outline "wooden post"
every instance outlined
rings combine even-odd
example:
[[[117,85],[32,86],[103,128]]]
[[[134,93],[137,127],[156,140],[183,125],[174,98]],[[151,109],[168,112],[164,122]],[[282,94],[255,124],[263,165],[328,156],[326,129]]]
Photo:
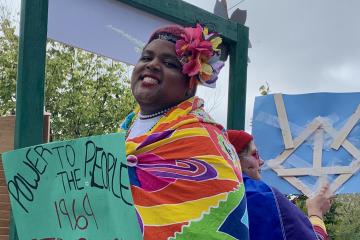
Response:
[[[22,0],[21,7],[20,28],[19,49],[16,96],[16,119],[14,143],[14,148],[16,149],[38,144],[43,143],[43,131],[44,93],[45,71],[46,44],[47,36],[48,0]],[[10,240],[17,240],[18,238],[14,222],[12,217],[10,228]]]
[[[230,44],[230,73],[228,95],[228,103],[227,126],[228,129],[235,129],[239,130],[244,129],[245,125],[246,98],[247,72],[248,50],[248,45],[249,33],[248,28],[242,25],[238,24],[237,41]]]

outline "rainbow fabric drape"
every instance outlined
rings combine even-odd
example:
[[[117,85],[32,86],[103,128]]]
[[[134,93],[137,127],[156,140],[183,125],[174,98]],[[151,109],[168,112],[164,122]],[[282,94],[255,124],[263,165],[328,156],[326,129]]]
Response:
[[[226,139],[223,128],[214,122],[203,109],[203,102],[200,98],[194,97],[180,104],[165,115],[159,121],[151,130],[144,135],[131,139],[127,139],[126,146],[127,157],[134,155],[136,165],[129,170],[134,202],[144,239],[248,239],[248,225],[244,185],[242,181],[240,168],[233,163],[238,161],[235,151]],[[137,117],[133,112],[122,125],[123,129],[127,130],[133,117]]]

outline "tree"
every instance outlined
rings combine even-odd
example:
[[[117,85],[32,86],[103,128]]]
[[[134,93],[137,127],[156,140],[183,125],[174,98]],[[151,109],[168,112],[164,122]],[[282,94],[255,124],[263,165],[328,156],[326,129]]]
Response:
[[[15,28],[12,24],[9,11],[2,6],[0,6],[0,116],[8,114],[15,114],[15,96],[16,84],[17,62],[17,56],[18,42],[17,38],[15,34]]]
[[[124,75],[127,69],[124,65],[82,50],[67,46],[54,42],[49,42],[47,53],[45,102],[47,110],[52,114],[52,135],[55,139],[62,138],[70,138],[116,131],[121,120],[131,111],[134,106],[135,102],[129,89],[129,81]]]
[[[335,218],[337,218],[336,223],[329,225],[329,229],[334,233],[332,239],[337,240],[360,239],[360,223],[359,219],[360,213],[360,194],[345,194],[343,195],[338,195],[335,200],[335,203],[337,203]]]
[[[324,218],[324,222],[327,228],[327,232],[329,236],[330,239],[336,239],[335,236],[335,230],[333,226],[337,226],[337,225],[339,222],[339,217],[340,217],[337,213],[337,208],[341,206],[341,202],[340,201],[336,201],[336,197],[332,200],[332,204],[330,209],[328,213],[325,214]]]
[[[336,196],[332,201],[331,207],[328,213],[324,217],[324,222],[327,228],[330,239],[335,240],[345,240],[360,239],[360,223],[357,218],[360,216],[360,194],[342,194]],[[300,195],[291,200],[306,214],[307,212],[305,202],[307,198],[305,195]]]
[[[78,49],[56,42],[48,41],[46,57],[47,57],[45,92],[45,110],[51,113],[51,135],[53,140],[59,140],[112,132],[116,131],[121,121],[135,106],[135,101],[130,91],[128,75],[128,67],[124,64]],[[15,94],[17,63],[18,41],[13,22],[6,16],[2,14],[0,22],[0,115],[14,114],[16,98]]]

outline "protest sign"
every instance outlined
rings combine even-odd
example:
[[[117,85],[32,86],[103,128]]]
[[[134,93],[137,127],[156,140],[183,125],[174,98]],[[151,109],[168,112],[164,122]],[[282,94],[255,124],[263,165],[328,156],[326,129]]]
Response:
[[[17,150],[3,154],[3,164],[14,217],[20,239],[119,239],[142,239],[133,202],[128,174],[128,168],[125,153],[124,133],[117,133],[108,135],[88,137],[69,141],[56,142],[34,146]]]
[[[255,143],[261,156],[265,163],[262,175],[264,181],[280,189],[285,194],[297,194],[301,192],[310,197],[317,190],[321,181],[327,181],[334,193],[359,193],[360,173],[360,93],[311,93],[313,94],[291,95],[277,94],[257,97],[255,101],[253,120],[253,132]]]

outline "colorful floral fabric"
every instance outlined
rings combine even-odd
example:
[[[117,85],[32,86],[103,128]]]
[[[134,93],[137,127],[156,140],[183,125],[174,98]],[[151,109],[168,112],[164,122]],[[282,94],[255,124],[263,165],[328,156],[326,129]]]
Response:
[[[203,109],[203,101],[195,97],[180,104],[165,115],[159,121],[151,130],[144,135],[126,140],[126,152],[132,166],[129,171],[134,202],[142,232],[145,240],[158,239],[248,239],[248,225],[244,184],[241,175],[241,169],[234,166],[238,159],[234,149],[227,140],[224,129],[213,121]],[[133,113],[133,117],[129,117],[121,127],[126,130],[131,126],[131,119],[137,115]]]

